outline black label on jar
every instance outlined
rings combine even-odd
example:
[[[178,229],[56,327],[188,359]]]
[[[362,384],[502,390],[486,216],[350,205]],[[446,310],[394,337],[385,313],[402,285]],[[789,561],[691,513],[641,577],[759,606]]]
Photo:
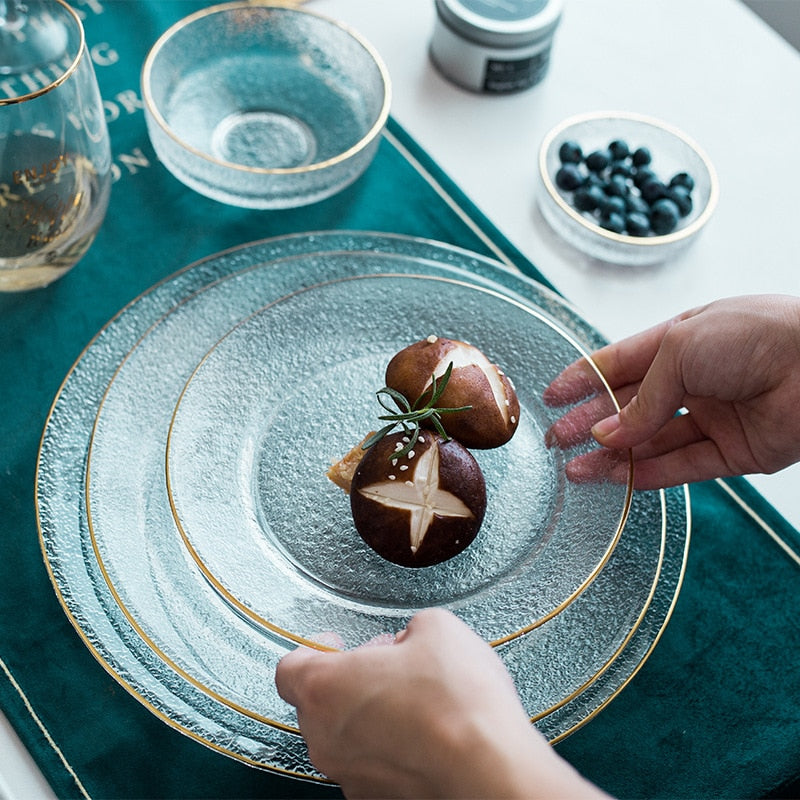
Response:
[[[501,60],[491,59],[487,60],[483,87],[484,91],[498,93],[514,92],[526,89],[540,82],[547,72],[549,64],[550,48],[545,50],[533,56],[515,60]]]

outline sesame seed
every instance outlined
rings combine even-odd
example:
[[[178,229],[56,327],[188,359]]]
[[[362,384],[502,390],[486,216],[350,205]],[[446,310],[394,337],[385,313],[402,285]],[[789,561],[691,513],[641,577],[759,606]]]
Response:
[[[424,443],[425,441],[424,437],[420,435],[418,438],[418,440],[420,443]]]
[[[433,344],[437,341],[438,337],[434,335],[431,335],[427,337],[426,341],[431,344]]]
[[[413,481],[407,480],[406,482],[405,480],[405,485],[412,487],[414,486]]]
[[[389,474],[388,477],[389,480],[396,480],[396,476],[393,474]]]
[[[408,459],[412,459],[415,455],[415,451],[414,450],[410,450],[407,456]]]
[[[410,441],[409,437],[405,436],[402,439],[403,442],[405,443],[409,443]]]
[[[405,471],[408,470],[408,465],[401,465],[400,468],[401,471]]]
[[[508,399],[507,398],[504,402],[507,407],[510,406],[510,400]]]
[[[392,460],[391,458],[391,465],[393,466],[397,466],[398,460],[397,458],[393,458]]]
[[[510,418],[510,420],[512,424],[516,423],[516,417],[512,415]]]
[[[402,443],[398,442],[395,447],[395,452],[402,450],[403,447]]]

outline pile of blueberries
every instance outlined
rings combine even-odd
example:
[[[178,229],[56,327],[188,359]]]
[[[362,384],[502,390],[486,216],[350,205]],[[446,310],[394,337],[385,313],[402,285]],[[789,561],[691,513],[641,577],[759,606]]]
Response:
[[[584,156],[580,143],[570,140],[564,141],[559,148],[560,166],[555,177],[556,185],[571,197],[572,206],[577,210],[591,215],[600,226],[612,232],[640,237],[667,234],[676,229],[681,218],[690,214],[693,206],[692,194],[694,179],[686,172],[677,173],[665,184],[651,168],[652,157],[648,147],[640,147],[632,151],[626,142],[618,139],[611,142],[606,149],[596,150]]]

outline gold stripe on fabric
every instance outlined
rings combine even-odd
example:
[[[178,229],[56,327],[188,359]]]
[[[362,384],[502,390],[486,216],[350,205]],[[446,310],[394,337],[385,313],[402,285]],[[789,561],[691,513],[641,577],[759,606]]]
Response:
[[[433,176],[391,132],[384,130],[383,135],[420,175],[437,193],[444,201],[459,217],[476,236],[480,239],[499,261],[519,272],[519,268],[509,257],[479,226],[461,207]]]
[[[21,699],[26,709],[38,728],[42,733],[47,742],[56,754],[70,776],[71,776],[82,796],[88,800],[92,799],[75,771],[69,763],[61,749],[58,746],[45,725],[34,709],[30,701],[21,687],[14,677],[4,660],[0,657],[0,669],[4,673],[15,690]]]
[[[718,478],[715,482],[724,489],[727,494],[749,515],[786,554],[790,558],[800,567],[800,554],[789,545],[743,498],[729,485],[722,478]]]

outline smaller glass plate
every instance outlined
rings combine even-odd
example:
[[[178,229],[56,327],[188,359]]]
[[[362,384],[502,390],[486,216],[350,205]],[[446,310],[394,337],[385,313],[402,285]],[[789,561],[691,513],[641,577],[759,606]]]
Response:
[[[387,274],[359,276],[311,286],[271,304],[236,326],[212,348],[188,381],[175,409],[167,444],[167,483],[173,515],[186,544],[207,579],[239,613],[276,634],[311,645],[319,631],[336,631],[350,647],[401,625],[419,608],[440,604],[451,608],[488,641],[499,643],[529,630],[556,614],[584,590],[611,554],[624,525],[630,502],[630,487],[609,482],[571,483],[564,476],[565,461],[595,446],[582,441],[567,451],[545,447],[545,432],[564,410],[545,407],[541,392],[564,366],[585,354],[573,338],[542,313],[490,290],[443,278]],[[347,496],[326,478],[326,469],[380,423],[375,391],[383,386],[385,366],[396,351],[431,334],[471,341],[514,380],[522,408],[519,428],[510,443],[492,450],[474,452],[487,481],[488,510],[477,540],[461,554],[442,564],[418,569],[403,568],[381,558],[362,541],[353,525]]]

